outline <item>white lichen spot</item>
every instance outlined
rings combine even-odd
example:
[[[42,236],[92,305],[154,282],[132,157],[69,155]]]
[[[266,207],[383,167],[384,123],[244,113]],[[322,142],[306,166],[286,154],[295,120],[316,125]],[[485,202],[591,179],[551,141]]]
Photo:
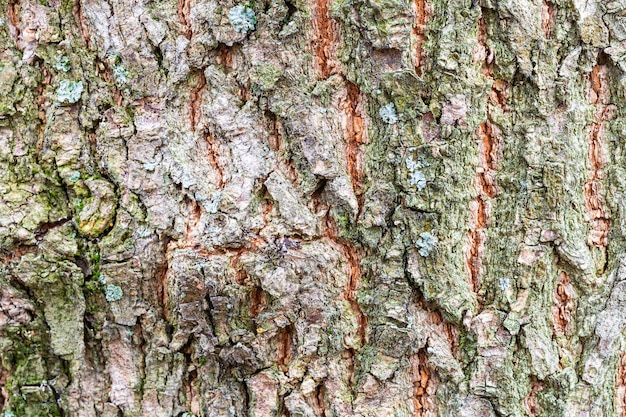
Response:
[[[230,22],[235,30],[236,31],[242,33],[247,33],[253,31],[257,22],[254,10],[246,5],[238,5],[230,9],[228,16]]]
[[[71,69],[71,67],[69,59],[67,56],[62,55],[55,58],[55,61],[54,68],[58,70],[59,71],[65,72],[69,72]]]
[[[425,188],[427,184],[426,179],[424,175],[421,171],[416,171],[412,172],[409,179],[409,183],[416,186],[418,190],[421,190]]]
[[[122,298],[123,294],[122,288],[118,286],[113,284],[108,284],[105,288],[105,297],[108,302],[113,302],[118,301]]]
[[[415,244],[421,256],[425,257],[429,256],[436,246],[438,242],[438,238],[429,232],[420,232],[420,237]]]
[[[80,178],[81,177],[80,172],[74,170],[68,178],[68,181],[73,183],[77,182]]]
[[[501,277],[499,280],[498,285],[501,291],[505,291],[509,289],[510,285],[510,279]]]
[[[410,174],[409,183],[417,187],[418,191],[420,191],[426,187],[427,183],[425,176],[422,171],[418,170],[429,165],[422,156],[418,161],[414,160],[412,156],[409,156],[405,161]]]
[[[213,196],[210,202],[206,203],[205,207],[207,212],[213,214],[217,213],[219,204],[221,200],[221,193],[217,192]]]
[[[385,123],[389,124],[393,124],[397,123],[398,119],[398,117],[396,113],[395,105],[393,103],[389,103],[379,109],[379,114],[381,118]]]
[[[68,103],[73,104],[79,101],[81,97],[83,90],[83,85],[82,81],[74,81],[62,80],[59,85],[57,92],[57,100],[61,103]]]
[[[116,64],[113,68],[113,75],[117,83],[122,84],[126,84],[128,81],[129,72],[120,64]]]
[[[11,411],[6,411],[3,413],[3,417],[15,417],[15,414]]]

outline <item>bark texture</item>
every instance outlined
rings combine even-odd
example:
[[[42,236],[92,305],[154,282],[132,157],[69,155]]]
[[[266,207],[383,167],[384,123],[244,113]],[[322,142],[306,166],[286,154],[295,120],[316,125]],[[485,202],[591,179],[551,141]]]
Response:
[[[626,416],[626,0],[261,0],[245,3],[223,0],[0,0],[0,291],[0,410],[5,416],[312,417],[350,416],[475,417],[516,416]]]

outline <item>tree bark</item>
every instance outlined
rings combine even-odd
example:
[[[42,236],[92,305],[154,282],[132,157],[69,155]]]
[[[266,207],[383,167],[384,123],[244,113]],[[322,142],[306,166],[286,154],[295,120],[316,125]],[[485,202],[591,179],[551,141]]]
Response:
[[[0,0],[4,15],[0,27],[0,406],[6,417],[38,416],[317,417],[346,416],[626,416],[626,147],[626,1],[532,0],[266,0],[239,4],[231,0]]]

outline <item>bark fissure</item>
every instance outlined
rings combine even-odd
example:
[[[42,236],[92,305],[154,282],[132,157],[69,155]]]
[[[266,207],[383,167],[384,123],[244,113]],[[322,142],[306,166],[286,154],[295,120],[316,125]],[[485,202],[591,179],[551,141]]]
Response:
[[[313,44],[313,48],[317,61],[317,69],[322,79],[326,79],[331,75],[339,70],[338,65],[335,59],[334,52],[338,38],[336,23],[330,16],[329,11],[329,0],[315,0],[312,12]]]
[[[541,26],[544,33],[545,39],[550,39],[552,31],[556,23],[556,18],[557,12],[556,5],[550,1],[543,0],[541,11],[542,22]]]
[[[419,77],[422,73],[423,58],[423,45],[426,39],[425,28],[427,21],[427,13],[426,8],[427,6],[425,0],[414,0],[412,6],[413,6],[414,22],[412,32],[415,39],[414,54],[414,68],[415,72]]]
[[[619,360],[616,378],[616,391],[615,393],[618,412],[620,417],[626,417],[626,352],[622,352],[620,355]]]
[[[413,417],[425,417],[433,415],[434,408],[435,404],[430,397],[431,370],[428,365],[428,361],[425,348],[419,350],[416,354],[412,356],[410,361],[412,369],[413,379],[413,398],[414,412]]]
[[[543,382],[533,378],[530,392],[524,400],[524,406],[527,413],[532,416],[539,416],[540,409],[538,403],[537,395],[543,388]]]
[[[590,101],[595,107],[594,117],[588,139],[588,153],[589,171],[587,181],[584,188],[585,192],[585,201],[590,218],[591,228],[589,236],[590,243],[598,247],[605,248],[607,244],[607,239],[609,228],[609,213],[605,206],[602,187],[604,176],[603,169],[607,160],[605,149],[605,122],[608,118],[609,114],[608,106],[610,98],[608,86],[608,69],[607,65],[597,64],[593,69],[590,75],[590,84],[589,97]]]
[[[82,6],[80,0],[76,0],[76,3],[72,9],[75,20],[78,25],[79,30],[82,37],[85,42],[85,45],[91,50],[91,39],[82,11]]]
[[[466,264],[469,272],[471,287],[476,294],[480,290],[483,271],[482,261],[486,237],[485,229],[489,226],[491,207],[490,199],[494,198],[496,194],[495,177],[495,158],[497,139],[493,133],[491,123],[488,121],[481,124],[476,132],[479,138],[479,166],[477,170],[477,175],[473,181],[478,195],[470,204],[470,226],[467,237]]]
[[[182,26],[182,33],[187,39],[191,39],[192,35],[192,31],[189,23],[190,5],[190,0],[177,0],[177,14],[179,18],[180,23]]]
[[[206,87],[206,78],[203,71],[200,71],[199,76],[198,86],[193,89],[191,93],[191,97],[189,109],[191,130],[195,132],[197,128],[198,123],[201,116],[202,95],[203,91]]]
[[[552,308],[553,310],[553,322],[556,333],[563,335],[567,333],[574,309],[574,299],[575,295],[573,286],[570,281],[570,277],[565,272],[561,272],[559,281],[556,287],[554,297],[555,301]]]
[[[224,171],[218,159],[219,155],[219,146],[214,139],[212,135],[207,131],[204,136],[208,146],[208,158],[211,165],[215,170],[217,174],[217,182],[216,186],[220,189],[224,187],[225,182],[224,177]]]
[[[345,133],[346,147],[345,152],[346,156],[347,170],[350,176],[354,192],[357,198],[359,209],[363,206],[363,165],[364,151],[363,146],[365,141],[364,136],[364,122],[362,114],[363,102],[363,97],[358,86],[346,80],[347,91],[344,109],[346,119],[345,126]]]

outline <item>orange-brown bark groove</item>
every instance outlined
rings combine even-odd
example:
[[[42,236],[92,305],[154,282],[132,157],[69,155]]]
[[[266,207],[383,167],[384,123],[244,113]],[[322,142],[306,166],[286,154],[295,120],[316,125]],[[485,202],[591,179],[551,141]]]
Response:
[[[7,9],[7,16],[9,23],[9,31],[17,47],[21,50],[20,31],[20,8],[19,1],[13,1],[8,4]]]
[[[333,242],[346,260],[349,268],[348,273],[348,280],[344,292],[344,299],[348,301],[356,317],[358,326],[357,331],[361,346],[366,345],[366,333],[368,321],[367,317],[362,311],[356,299],[356,292],[358,288],[362,274],[360,263],[361,255],[354,244],[342,238],[338,237],[335,223],[330,216],[327,216],[325,223],[325,236]]]
[[[91,48],[90,36],[89,34],[82,11],[82,7],[81,6],[80,1],[76,1],[76,3],[73,8],[73,12],[74,16],[86,45],[90,50]]]
[[[508,85],[505,81],[492,79],[492,71],[495,58],[493,50],[487,45],[487,35],[485,19],[481,17],[478,22],[477,48],[474,62],[482,62],[482,72],[485,77],[492,80],[492,84],[488,97],[487,112],[487,120],[480,124],[476,132],[479,139],[478,143],[479,165],[473,183],[478,195],[470,203],[470,219],[466,245],[464,254],[471,287],[475,294],[480,290],[483,271],[482,262],[486,236],[485,230],[490,223],[491,207],[490,200],[494,198],[497,192],[495,175],[499,148],[499,129],[491,123],[489,105],[499,106],[503,111],[507,111]]]
[[[425,26],[428,20],[429,16],[427,12],[427,6],[425,0],[414,0],[413,5],[414,23],[412,31],[415,38],[415,49],[414,64],[415,72],[418,76],[422,74],[422,66],[424,57],[423,44],[426,39],[425,30]]]
[[[605,122],[608,117],[607,107],[609,103],[608,76],[608,66],[598,64],[593,69],[590,75],[590,85],[589,97],[591,102],[596,108],[590,134],[588,140],[588,159],[590,168],[587,181],[584,188],[587,209],[590,215],[591,227],[589,239],[592,244],[598,247],[606,247],[609,227],[609,214],[605,207],[602,195],[602,181],[604,177],[603,169],[606,163],[606,153],[604,148]]]
[[[291,359],[291,352],[293,332],[293,326],[290,325],[284,328],[279,332],[278,353],[278,364],[280,368],[283,372],[287,372],[288,368],[287,366]]]
[[[616,394],[615,396],[620,417],[626,417],[626,352],[622,352],[618,366],[618,370],[616,380]]]
[[[538,380],[533,378],[530,392],[524,400],[524,406],[528,414],[532,416],[540,416],[539,411],[540,411],[537,400],[537,395],[543,388],[543,383]]]
[[[363,194],[363,167],[364,151],[363,146],[365,142],[364,133],[362,111],[363,103],[363,96],[358,86],[346,80],[347,88],[346,97],[342,107],[343,107],[346,117],[345,123],[346,157],[347,170],[350,176],[354,192],[360,207],[362,207],[364,195]]]
[[[569,277],[565,272],[561,272],[559,282],[555,290],[555,301],[552,308],[553,312],[553,322],[556,333],[563,335],[568,331],[568,326],[572,318],[572,313],[574,310],[574,299],[575,297],[574,290]]]
[[[316,0],[312,12],[312,17],[313,39],[312,41],[314,53],[317,58],[317,69],[320,75],[323,79],[327,78],[339,69],[334,57],[334,52],[338,38],[337,27],[337,23],[329,16],[329,0]]]
[[[202,96],[203,91],[206,86],[206,78],[203,72],[201,70],[197,87],[193,89],[191,93],[190,112],[190,123],[192,131],[196,131],[198,120],[201,114],[201,110]]]
[[[410,360],[413,378],[413,401],[415,412],[413,417],[426,417],[431,414],[428,412],[434,409],[433,400],[430,395],[431,371],[428,365],[425,349],[420,349],[418,353],[412,356]]]
[[[470,203],[470,226],[467,237],[466,262],[469,273],[472,290],[478,292],[483,271],[482,260],[486,237],[485,228],[489,225],[491,204],[488,200],[494,198],[496,194],[495,169],[498,141],[491,124],[488,120],[481,124],[477,131],[479,138],[479,155],[480,161],[476,176],[473,182],[478,194],[476,198]]]
[[[545,38],[548,39],[550,38],[552,30],[556,22],[556,15],[557,11],[556,7],[552,2],[544,0],[542,6],[541,12],[542,22],[541,26],[544,33]]]
[[[487,38],[486,25],[484,17],[481,17],[478,22],[478,35],[477,40],[479,47],[483,49],[482,53],[484,54],[482,61],[482,73],[487,77],[491,77],[493,66],[495,59],[494,52],[487,43]]]
[[[177,13],[181,24],[183,28],[183,34],[187,39],[191,39],[192,33],[189,23],[190,7],[190,0],[177,0]]]
[[[208,157],[211,164],[216,171],[218,175],[218,181],[217,187],[221,189],[224,185],[224,173],[222,168],[219,163],[218,158],[218,146],[213,138],[210,134],[206,134],[205,139],[208,145]]]

